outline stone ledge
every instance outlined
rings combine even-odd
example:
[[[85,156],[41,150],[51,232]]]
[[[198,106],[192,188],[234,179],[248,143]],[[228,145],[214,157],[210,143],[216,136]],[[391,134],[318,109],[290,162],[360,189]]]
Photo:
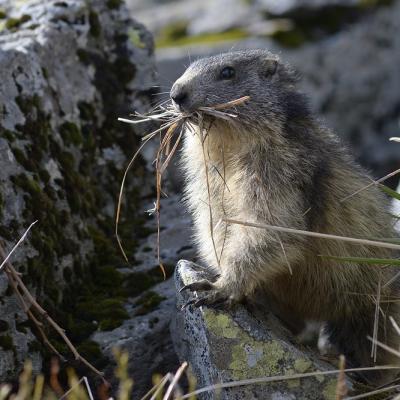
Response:
[[[187,292],[179,293],[181,287],[196,280],[196,272],[190,269],[190,261],[180,260],[175,271],[175,284],[178,291],[175,317],[170,327],[175,348],[181,361],[188,361],[197,381],[197,388],[217,383],[269,376],[290,375],[315,371],[333,370],[333,366],[320,360],[317,354],[307,349],[294,345],[295,339],[272,314],[265,312],[262,318],[252,316],[242,305],[231,311],[218,311],[203,307],[199,309],[188,307],[181,311],[182,306],[193,295]],[[213,399],[218,398],[222,400],[247,399],[273,399],[277,400],[296,399],[335,399],[336,376],[319,376],[273,383],[252,385],[222,390],[218,396],[212,393],[203,394],[201,399]]]

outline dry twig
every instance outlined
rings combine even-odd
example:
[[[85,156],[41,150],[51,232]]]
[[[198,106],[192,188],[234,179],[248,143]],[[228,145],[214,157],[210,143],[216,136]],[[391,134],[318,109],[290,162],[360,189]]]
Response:
[[[348,393],[348,391],[345,373],[345,357],[342,355],[340,355],[339,362],[339,371],[337,383],[336,388],[336,400],[344,400]]]
[[[199,128],[203,147],[207,133],[203,136],[203,117],[206,115],[231,122],[238,116],[233,113],[229,113],[223,110],[243,104],[251,98],[248,95],[229,102],[208,107],[199,107],[198,110],[192,113],[184,113],[179,111],[171,104],[166,106],[163,104],[155,108],[150,115],[134,114],[137,120],[132,120],[124,118],[118,118],[119,121],[132,124],[137,124],[152,121],[162,122],[161,126],[157,129],[146,135],[142,139],[143,143],[136,152],[128,164],[123,176],[118,198],[115,223],[115,233],[119,247],[127,263],[128,259],[119,236],[118,228],[120,220],[122,199],[127,174],[140,152],[147,143],[158,134],[162,135],[165,132],[158,149],[155,162],[156,170],[156,182],[157,198],[154,210],[157,217],[157,256],[159,264],[165,277],[165,271],[160,258],[160,200],[162,191],[161,186],[162,176],[169,164],[178,147],[185,129],[191,129],[191,124],[196,124]],[[212,225],[213,226],[211,207],[209,204],[210,210],[210,222],[212,239],[217,260],[219,260],[214,242]],[[171,142],[176,135],[177,137],[171,150]],[[208,166],[205,159],[206,176],[208,172]],[[164,161],[163,157],[163,152],[166,157]]]
[[[45,343],[55,354],[59,355],[56,349],[51,344],[43,330],[41,321],[40,323],[35,316],[33,311],[37,312],[40,317],[52,326],[61,337],[74,355],[75,359],[81,362],[104,380],[103,373],[99,371],[90,363],[86,359],[82,357],[66,335],[64,330],[57,324],[39,304],[22,281],[20,274],[15,269],[9,260],[11,255],[25,238],[30,229],[36,221],[29,226],[20,239],[10,252],[7,255],[0,243],[0,256],[3,259],[2,268],[3,266],[12,287],[20,301],[23,309],[27,314],[37,328]],[[27,300],[23,299],[25,295]]]

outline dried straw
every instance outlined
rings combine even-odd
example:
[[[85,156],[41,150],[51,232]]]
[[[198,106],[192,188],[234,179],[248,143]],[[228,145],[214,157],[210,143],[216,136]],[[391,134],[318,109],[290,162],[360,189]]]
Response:
[[[165,271],[160,258],[160,202],[162,190],[162,176],[168,166],[176,151],[182,138],[183,133],[186,129],[193,130],[191,124],[198,125],[200,138],[202,144],[206,175],[210,214],[210,232],[217,261],[219,262],[221,256],[218,257],[214,240],[213,228],[213,219],[210,201],[210,188],[208,176],[208,166],[204,146],[204,142],[208,133],[204,126],[203,121],[205,115],[232,122],[238,115],[234,113],[229,113],[224,110],[243,104],[251,98],[249,96],[245,96],[238,99],[225,103],[207,107],[199,107],[195,112],[189,113],[185,113],[178,110],[171,104],[166,106],[162,104],[154,109],[150,114],[146,115],[135,113],[134,115],[135,119],[118,118],[119,121],[132,124],[137,124],[152,121],[162,122],[161,126],[157,129],[146,135],[142,139],[143,143],[135,153],[125,170],[121,184],[118,198],[115,223],[115,233],[119,247],[126,261],[128,262],[128,258],[122,244],[119,234],[118,228],[120,220],[122,200],[127,175],[138,155],[146,144],[157,135],[161,135],[160,145],[157,153],[155,162],[156,174],[156,186],[157,196],[154,210],[157,218],[157,257],[165,279]]]

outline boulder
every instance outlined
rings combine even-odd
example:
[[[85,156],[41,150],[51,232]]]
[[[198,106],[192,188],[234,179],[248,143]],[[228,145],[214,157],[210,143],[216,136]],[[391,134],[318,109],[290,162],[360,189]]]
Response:
[[[300,374],[316,371],[328,371],[334,369],[331,365],[320,360],[314,352],[296,343],[295,339],[271,313],[254,311],[250,314],[244,306],[239,306],[233,311],[218,311],[208,308],[181,307],[193,296],[187,292],[179,293],[179,289],[184,285],[193,282],[198,277],[188,261],[182,260],[178,263],[175,273],[175,283],[178,293],[175,317],[171,325],[172,338],[177,352],[181,361],[188,361],[192,372],[197,380],[197,388],[218,383],[274,376],[290,377],[295,374]],[[201,394],[200,399],[221,399],[225,400],[244,399],[273,399],[287,400],[306,398],[315,400],[324,399],[335,399],[337,379],[336,375],[327,375],[299,379],[279,380],[275,382],[252,384],[226,389],[222,389],[221,393],[212,391]]]
[[[0,237],[8,252],[31,222],[39,220],[25,242],[12,257],[12,261],[33,293],[62,326],[83,355],[93,361],[102,359],[98,345],[88,339],[94,330],[116,328],[127,316],[122,304],[127,292],[121,285],[121,275],[114,267],[123,263],[113,236],[114,216],[120,183],[124,167],[140,142],[139,131],[117,121],[117,116],[125,116],[134,110],[143,112],[149,108],[154,82],[153,39],[143,26],[131,20],[126,9],[120,0],[80,0],[48,1],[34,0],[19,2],[1,0],[0,6],[0,131]],[[27,357],[32,359],[36,372],[41,366],[42,355],[48,356],[42,344],[35,339],[36,330],[28,321],[8,283],[5,273],[0,272],[0,383],[15,378]],[[140,196],[150,187],[144,183],[147,173],[143,160],[139,160],[125,191],[130,200],[123,210],[122,233],[129,256],[135,247],[140,225],[144,223],[143,215],[138,215],[136,207]],[[61,339],[51,330],[45,330],[55,347],[68,358],[68,351]]]

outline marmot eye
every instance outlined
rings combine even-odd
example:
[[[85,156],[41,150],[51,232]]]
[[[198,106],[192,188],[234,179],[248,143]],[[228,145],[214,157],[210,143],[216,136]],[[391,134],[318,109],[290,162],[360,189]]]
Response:
[[[228,80],[233,78],[235,76],[235,72],[234,68],[230,67],[224,67],[220,72],[220,78],[224,80]]]

